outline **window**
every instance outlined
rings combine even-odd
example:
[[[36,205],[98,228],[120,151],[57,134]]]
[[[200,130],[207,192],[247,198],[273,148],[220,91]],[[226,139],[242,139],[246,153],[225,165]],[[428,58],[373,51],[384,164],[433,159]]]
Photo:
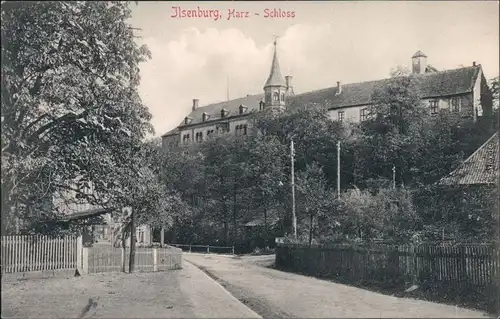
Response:
[[[344,121],[345,111],[338,111],[338,118],[337,116],[338,121],[342,122]]]
[[[228,132],[230,131],[229,127],[229,123],[225,122],[227,123],[219,123],[216,125],[216,129],[218,133],[223,133]]]
[[[265,101],[268,103],[272,102],[271,101],[271,93],[266,93],[266,96]]]
[[[195,140],[198,144],[199,143],[203,141],[203,133],[201,132],[197,132],[195,135]]]
[[[242,114],[246,112],[247,111],[247,107],[243,105],[240,105],[239,108],[239,114]]]
[[[451,100],[451,111],[454,112],[460,112],[460,97],[453,97]]]
[[[365,121],[369,119],[370,119],[371,115],[371,110],[368,108],[364,108],[360,110],[360,121]]]
[[[188,144],[190,141],[190,134],[185,134],[183,137],[183,144]]]
[[[236,131],[236,135],[246,135],[247,133],[247,125],[245,124],[239,124],[241,125],[237,125],[235,129]]]
[[[434,101],[430,101],[430,108],[431,114],[437,114],[439,111],[438,100],[432,100]]]
[[[206,136],[208,137],[214,134],[214,130],[207,130]]]
[[[208,120],[210,116],[205,112],[202,114],[202,121],[204,122]]]
[[[279,93],[275,92],[273,95],[273,101],[278,102],[279,102]]]
[[[285,94],[283,93],[281,93],[281,101],[283,101],[284,103],[285,99]]]
[[[265,106],[265,103],[262,101],[260,101],[259,104],[259,110],[263,110]]]

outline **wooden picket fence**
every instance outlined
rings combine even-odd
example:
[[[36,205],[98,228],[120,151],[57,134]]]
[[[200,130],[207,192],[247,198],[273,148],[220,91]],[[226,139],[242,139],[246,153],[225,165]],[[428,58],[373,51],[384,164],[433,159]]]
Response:
[[[500,251],[497,245],[481,244],[467,244],[453,245],[449,244],[391,245],[378,244],[364,245],[339,244],[328,246],[311,246],[298,244],[284,243],[276,246],[276,266],[280,269],[326,278],[338,279],[345,283],[388,289],[394,292],[401,292],[412,285],[417,285],[419,294],[435,300],[446,300],[459,299],[463,302],[469,302],[474,305],[488,310],[495,309],[499,306],[496,296],[500,287]]]
[[[1,273],[11,273],[66,269],[75,269],[77,265],[77,236],[54,237],[46,236],[24,236],[19,235],[15,236],[1,236]]]
[[[483,287],[497,281],[500,276],[500,250],[492,245],[471,244],[461,245],[377,245],[365,246],[337,245],[326,247],[310,247],[306,245],[282,244],[276,248],[276,262],[278,266],[319,275],[335,275],[355,281],[393,281],[397,279],[404,282],[421,282],[426,281],[446,283],[446,285],[461,289],[473,286]]]
[[[182,269],[182,250],[178,248],[173,247],[151,248],[137,247],[135,252],[134,267],[136,271],[161,271],[178,269]],[[83,254],[88,256],[82,261],[88,265],[87,273],[118,272],[122,270],[122,258],[125,257],[125,271],[129,272],[129,250],[124,250],[110,246],[97,246],[82,249],[89,251]]]

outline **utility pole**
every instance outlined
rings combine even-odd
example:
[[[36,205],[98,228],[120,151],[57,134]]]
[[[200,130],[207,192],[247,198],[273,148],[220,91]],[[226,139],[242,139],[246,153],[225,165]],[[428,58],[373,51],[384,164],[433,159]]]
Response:
[[[340,197],[340,141],[338,141],[337,144],[337,193],[339,199]]]
[[[396,170],[395,165],[393,165],[392,170],[392,184],[394,190],[396,187]]]
[[[293,139],[292,138],[290,148],[291,168],[291,178],[292,198],[292,224],[294,237],[296,240],[297,236],[297,224],[295,208],[295,194],[294,173],[294,159],[295,155]]]

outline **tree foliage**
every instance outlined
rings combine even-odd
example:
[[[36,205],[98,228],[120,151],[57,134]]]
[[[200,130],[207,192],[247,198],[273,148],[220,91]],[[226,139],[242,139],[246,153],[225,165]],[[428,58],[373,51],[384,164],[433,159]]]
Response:
[[[29,217],[34,208],[38,214],[49,214],[57,208],[50,205],[54,195],[69,188],[84,195],[83,189],[93,187],[95,196],[87,200],[104,205],[109,198],[108,190],[117,166],[121,168],[129,159],[125,150],[138,148],[141,140],[152,130],[150,123],[151,114],[142,103],[137,91],[140,78],[138,64],[148,58],[150,54],[146,47],[139,47],[134,40],[134,30],[127,21],[131,13],[127,2],[4,2],[1,9],[2,35],[2,218],[15,215]]]
[[[324,104],[290,105],[284,113],[270,108],[251,115],[250,121],[254,130],[248,137],[220,136],[195,148],[197,153],[197,176],[187,179],[202,181],[199,186],[189,189],[203,198],[204,204],[200,207],[211,226],[219,229],[219,236],[227,242],[235,241],[236,235],[246,221],[264,216],[264,221],[277,206],[282,224],[290,225],[291,210],[289,145],[292,139],[295,146],[296,200],[299,234],[308,242],[354,239],[360,240],[391,239],[403,241],[416,240],[433,227],[434,220],[425,214],[428,205],[414,198],[416,191],[432,185],[455,168],[490,136],[491,130],[469,118],[443,110],[437,114],[430,114],[427,103],[422,101],[417,77],[395,71],[394,77],[388,80],[384,86],[377,87],[373,94],[372,118],[362,123],[332,121]],[[337,144],[340,140],[341,146],[340,182],[342,193],[340,200],[335,194],[337,178]],[[465,232],[464,221],[455,222],[456,234]],[[282,228],[281,235],[289,230]]]

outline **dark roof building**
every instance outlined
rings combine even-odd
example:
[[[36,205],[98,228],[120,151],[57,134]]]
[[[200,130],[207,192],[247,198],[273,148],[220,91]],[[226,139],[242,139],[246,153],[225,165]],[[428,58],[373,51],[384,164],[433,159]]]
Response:
[[[444,177],[439,181],[439,185],[448,186],[490,185],[497,185],[499,178],[499,133],[497,132],[492,136],[457,168],[448,175]]]
[[[162,136],[163,140],[170,139],[180,141],[179,135],[183,137],[182,141],[193,141],[195,134],[203,134],[201,128],[212,126],[217,122],[223,122],[239,121],[248,115],[252,111],[258,111],[266,107],[278,107],[283,109],[287,104],[319,104],[327,107],[333,119],[339,119],[337,115],[338,111],[344,111],[351,114],[351,118],[355,121],[364,120],[359,116],[360,108],[372,104],[372,93],[383,87],[394,79],[385,79],[358,83],[344,84],[337,82],[337,86],[294,95],[291,76],[282,77],[275,46],[270,73],[264,86],[264,92],[260,94],[250,95],[240,98],[199,107],[197,99],[193,99],[192,111],[180,125]],[[447,108],[462,112],[469,112],[475,121],[478,116],[491,114],[492,98],[480,65],[474,62],[472,66],[443,71],[439,71],[427,64],[427,56],[419,50],[412,56],[412,72],[423,99],[435,99],[439,109]],[[459,100],[450,101],[454,97]]]

